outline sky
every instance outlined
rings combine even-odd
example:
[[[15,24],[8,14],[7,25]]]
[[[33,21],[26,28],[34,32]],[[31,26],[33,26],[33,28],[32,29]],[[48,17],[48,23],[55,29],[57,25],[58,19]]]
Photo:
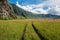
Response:
[[[56,15],[60,15],[60,0],[15,0],[11,1],[13,0],[8,0],[9,3],[11,3],[15,4],[19,7],[24,9],[24,10],[32,12],[38,14],[49,14]]]

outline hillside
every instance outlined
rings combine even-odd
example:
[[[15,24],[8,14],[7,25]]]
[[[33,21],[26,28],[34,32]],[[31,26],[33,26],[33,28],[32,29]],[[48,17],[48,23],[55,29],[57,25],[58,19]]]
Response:
[[[21,8],[20,8],[14,4],[11,4],[13,8],[14,12],[14,13],[20,17],[27,18],[37,18],[39,17],[35,14],[31,12],[29,12]]]
[[[60,18],[60,16],[56,15],[46,14],[36,14],[25,10],[21,8],[20,8],[14,4],[11,4],[15,14],[21,18],[35,18],[33,19],[38,18]]]
[[[16,17],[13,11],[11,5],[6,1],[8,0],[0,0],[0,19],[5,19],[12,18],[16,18]]]

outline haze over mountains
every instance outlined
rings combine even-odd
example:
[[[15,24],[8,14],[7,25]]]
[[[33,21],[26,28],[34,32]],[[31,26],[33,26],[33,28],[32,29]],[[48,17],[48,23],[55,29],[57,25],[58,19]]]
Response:
[[[49,14],[36,14],[32,12],[24,10],[24,9],[19,7],[14,4],[11,4],[16,15],[20,16],[22,18],[60,18],[60,16],[56,15],[55,15],[51,14],[53,15]]]
[[[25,6],[27,7],[19,5],[18,1],[16,4],[16,5],[21,8],[27,11],[34,12],[32,13],[39,14],[48,14],[55,15],[59,15],[60,17],[60,10],[59,12],[60,8],[57,6],[51,8],[46,7],[48,6],[43,7],[43,9],[39,7],[35,8],[29,7],[31,6]],[[36,6],[37,6],[37,5],[36,4]]]
[[[56,13],[55,14],[53,13],[54,15],[60,15],[60,11],[59,10],[60,10],[60,0],[31,0],[31,1],[30,0],[14,0],[14,1],[11,0],[9,1],[10,3],[16,4],[17,6],[19,6],[20,8],[23,8],[23,9],[37,14],[50,14],[49,11],[53,10],[52,11],[54,10],[55,11],[57,12],[57,14]],[[52,13],[51,13],[52,14]]]
[[[43,10],[41,9],[39,11],[37,8],[36,10],[38,10],[38,11],[31,10],[32,8],[28,6],[26,8],[25,6],[21,6],[17,1],[16,4],[13,6],[14,11],[19,15],[24,17],[24,18],[60,18],[60,12],[58,11],[59,9],[58,7],[55,7],[55,8],[50,8],[50,9],[46,10],[47,9],[47,7],[46,8],[44,8],[46,11]],[[14,8],[14,6],[16,7]],[[30,9],[30,10],[29,10]],[[41,11],[40,11],[41,10]]]

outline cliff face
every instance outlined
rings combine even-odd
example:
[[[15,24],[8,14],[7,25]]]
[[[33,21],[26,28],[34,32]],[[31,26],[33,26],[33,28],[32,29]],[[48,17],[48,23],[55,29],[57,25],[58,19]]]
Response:
[[[0,0],[0,18],[16,18],[15,14],[14,13],[10,4],[8,4],[7,0]]]
[[[6,0],[0,0],[0,4],[5,3],[8,1]]]

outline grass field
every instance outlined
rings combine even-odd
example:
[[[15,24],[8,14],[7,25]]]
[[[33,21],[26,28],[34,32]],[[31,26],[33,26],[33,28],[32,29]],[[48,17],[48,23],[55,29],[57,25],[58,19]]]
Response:
[[[21,19],[23,20],[0,20],[0,40],[60,40],[60,19],[23,19],[25,20]]]

